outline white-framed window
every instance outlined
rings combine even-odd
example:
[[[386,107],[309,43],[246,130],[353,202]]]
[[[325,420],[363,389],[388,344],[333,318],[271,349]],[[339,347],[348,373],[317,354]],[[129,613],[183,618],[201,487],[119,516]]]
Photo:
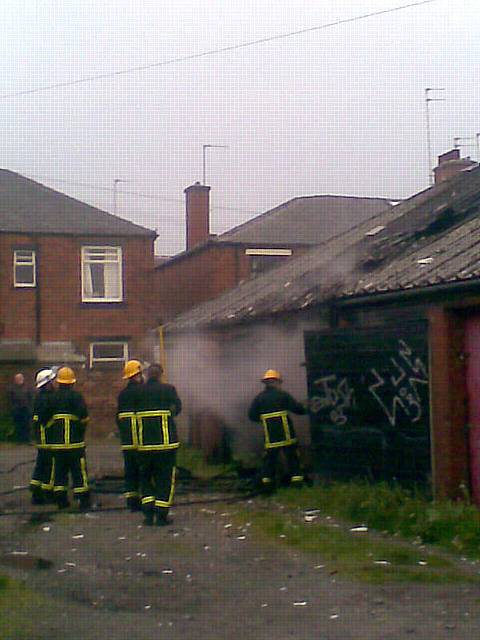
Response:
[[[14,279],[14,287],[36,287],[36,255],[34,250],[20,249],[14,251],[13,261]]]
[[[122,251],[121,247],[109,246],[82,246],[81,263],[82,285],[82,301],[87,302],[121,302],[123,298],[122,271]]]
[[[128,343],[121,341],[100,341],[96,342],[91,342],[89,346],[89,366],[91,368],[97,365],[106,364],[123,364],[128,360],[129,356]]]

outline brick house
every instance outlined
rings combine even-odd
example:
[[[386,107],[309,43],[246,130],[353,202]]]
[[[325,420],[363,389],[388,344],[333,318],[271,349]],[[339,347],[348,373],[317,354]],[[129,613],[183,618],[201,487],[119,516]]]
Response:
[[[210,235],[209,206],[210,187],[196,183],[185,189],[186,201],[186,251],[164,260],[156,267],[153,281],[157,296],[155,308],[160,321],[164,322],[200,303],[212,299],[252,277],[304,252],[369,217],[392,206],[390,201],[385,199],[327,195],[295,198],[260,215],[218,236]]]
[[[156,233],[67,196],[11,171],[0,170],[0,360],[3,364],[3,384],[14,369],[33,370],[46,363],[72,363],[81,374],[82,383],[91,396],[94,390],[101,405],[99,380],[112,380],[112,369],[118,377],[118,370],[128,357],[151,358],[148,330],[154,327],[148,305]]]

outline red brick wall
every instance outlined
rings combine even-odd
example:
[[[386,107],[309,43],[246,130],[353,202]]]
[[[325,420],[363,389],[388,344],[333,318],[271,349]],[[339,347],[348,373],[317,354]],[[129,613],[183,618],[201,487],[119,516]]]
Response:
[[[153,240],[149,238],[88,238],[59,236],[37,237],[22,235],[0,234],[0,339],[36,339],[36,298],[40,298],[40,341],[72,341],[80,351],[85,352],[89,341],[96,338],[115,336],[128,336],[139,342],[143,340],[147,327],[156,326],[150,314],[150,296],[153,265]],[[123,265],[124,301],[120,303],[81,303],[81,249],[82,245],[113,245],[122,247]],[[24,246],[37,249],[37,288],[13,288],[13,249]]]
[[[213,298],[225,291],[235,287],[239,282],[248,278],[250,274],[250,267],[249,258],[245,255],[242,247],[216,245],[210,244],[196,252],[187,255],[183,258],[176,259],[155,271],[153,278],[153,287],[155,291],[155,313],[164,321],[205,301]]]

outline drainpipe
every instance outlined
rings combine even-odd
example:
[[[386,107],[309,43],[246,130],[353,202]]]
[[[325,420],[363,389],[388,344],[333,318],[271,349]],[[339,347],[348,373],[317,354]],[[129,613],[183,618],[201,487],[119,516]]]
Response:
[[[35,245],[35,315],[35,342],[36,346],[40,346],[41,342],[41,335],[42,333],[41,328],[41,289],[40,282],[41,284],[40,269],[40,254],[39,247]]]
[[[165,352],[164,329],[164,325],[160,325],[157,329],[159,340],[160,362],[162,366],[163,370],[163,374],[162,378],[164,382],[168,382],[166,354]]]

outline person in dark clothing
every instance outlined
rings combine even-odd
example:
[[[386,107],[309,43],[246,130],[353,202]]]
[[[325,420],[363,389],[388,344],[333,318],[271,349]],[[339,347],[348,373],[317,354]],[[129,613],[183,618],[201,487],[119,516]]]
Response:
[[[13,382],[8,391],[8,398],[10,405],[11,413],[15,427],[15,441],[23,443],[29,443],[29,438],[30,424],[32,416],[33,392],[26,384],[23,373],[18,373],[13,377]]]
[[[141,503],[139,489],[139,470],[137,446],[138,446],[136,413],[138,401],[138,393],[140,386],[143,382],[142,365],[138,360],[130,360],[125,365],[122,379],[127,380],[127,386],[119,393],[117,408],[117,424],[119,431],[124,462],[124,495],[126,499],[128,508],[132,511],[141,511]]]
[[[45,432],[49,410],[49,404],[53,397],[55,389],[56,370],[52,367],[43,369],[37,372],[35,379],[37,393],[34,400],[32,426],[32,434],[37,450],[37,457],[30,484],[33,504],[44,504],[53,501],[54,475],[53,453],[51,449],[46,443],[46,437]]]
[[[56,381],[59,389],[55,392],[49,405],[47,416],[48,420],[45,430],[46,444],[50,446],[54,454],[54,496],[59,508],[65,508],[69,507],[68,492],[68,481],[71,474],[74,495],[79,501],[81,510],[87,510],[90,506],[90,495],[86,465],[84,436],[88,417],[88,411],[83,396],[72,387],[76,381],[74,371],[68,367],[61,367],[58,371]]]
[[[181,402],[174,386],[160,382],[163,370],[160,365],[151,365],[147,371],[147,382],[139,387],[137,409],[136,413],[138,440],[138,456],[140,472],[141,500],[146,526],[155,523],[159,526],[169,525],[168,512],[173,500],[175,481],[176,452],[180,445],[174,419],[181,411]]]
[[[298,402],[288,393],[281,389],[282,379],[277,371],[270,369],[265,372],[262,381],[266,388],[253,400],[248,413],[249,419],[254,422],[260,422],[264,430],[264,442],[265,450],[261,480],[263,488],[269,492],[275,490],[275,484],[276,468],[280,452],[283,450],[291,485],[300,487],[305,479],[301,471],[294,426],[289,413],[304,415],[307,411],[303,404]]]

